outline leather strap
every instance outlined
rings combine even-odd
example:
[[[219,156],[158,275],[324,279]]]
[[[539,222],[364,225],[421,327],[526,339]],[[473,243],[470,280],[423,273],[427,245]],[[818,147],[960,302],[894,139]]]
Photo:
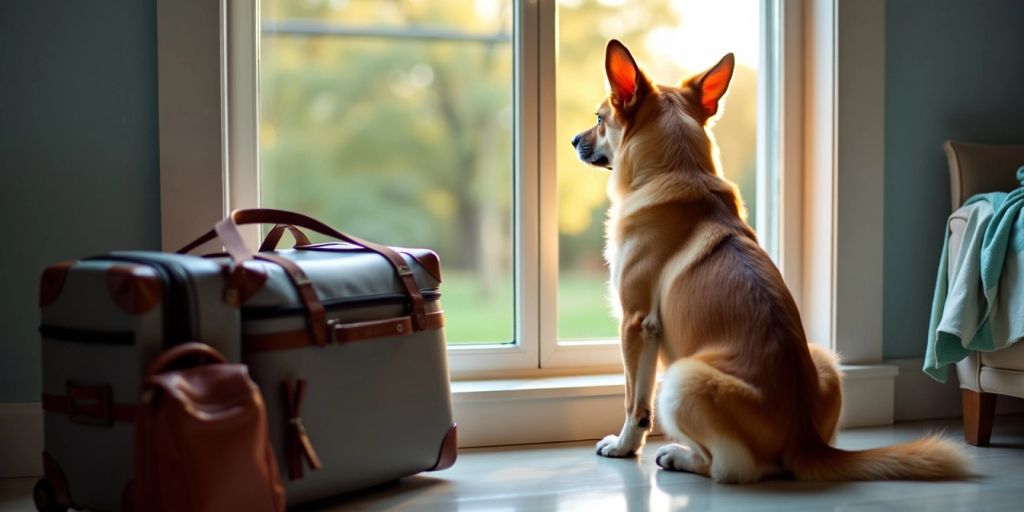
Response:
[[[298,265],[291,260],[274,254],[260,253],[254,257],[277,264],[285,270],[296,289],[306,311],[309,336],[317,346],[324,347],[327,342],[327,335],[326,312],[316,293],[311,281]]]
[[[322,465],[303,424],[300,414],[301,406],[304,399],[308,382],[304,379],[297,379],[294,384],[289,380],[284,380],[282,384],[285,395],[287,413],[286,418],[285,447],[289,468],[289,480],[303,479],[304,473],[303,458],[314,471],[320,469]]]
[[[410,302],[413,328],[420,331],[426,327],[426,316],[425,301],[415,280],[414,274],[404,259],[393,249],[336,230],[310,217],[289,211],[272,209],[243,209],[233,211],[229,217],[217,223],[213,229],[176,252],[183,254],[192,250],[215,237],[219,237],[225,248],[236,263],[253,259],[254,255],[245,245],[237,228],[238,225],[260,223],[293,225],[363,247],[384,257],[395,270]]]
[[[412,258],[438,282],[442,282],[440,267],[440,262],[435,252],[429,249],[415,248],[407,248],[390,246],[391,249]],[[356,245],[344,242],[326,242],[304,245],[294,247],[297,249],[308,251],[337,252],[345,252],[362,251],[366,249]]]
[[[178,363],[187,358],[200,359],[206,360],[210,364],[221,364],[226,363],[226,358],[218,351],[212,347],[206,344],[198,342],[189,342],[176,345],[164,351],[149,363],[144,371],[144,379],[169,370],[173,366]]]
[[[240,308],[242,304],[259,292],[267,281],[267,272],[262,262],[258,264],[254,262],[245,262],[240,264],[226,264],[222,267],[226,279],[223,296],[224,303],[235,308]]]
[[[343,324],[337,324],[331,325],[331,332],[334,342],[341,343],[390,336],[401,336],[413,332],[411,319],[408,315],[403,317]]]
[[[42,394],[42,407],[44,411],[68,416],[73,423],[101,426],[109,426],[115,422],[134,423],[136,404],[113,403],[112,398],[111,388],[108,384],[98,385],[80,385],[69,382],[67,386],[67,395]]]
[[[295,247],[300,246],[311,245],[312,242],[309,239],[303,232],[294,226],[286,224],[277,224],[267,234],[257,252],[267,252],[275,250],[282,237],[285,230],[290,232],[295,240]]]
[[[411,328],[412,322],[410,315],[379,320],[346,324],[336,323],[331,323],[329,328],[332,340],[337,343],[345,343],[370,340],[376,338],[415,333]],[[300,349],[316,345],[311,339],[306,330],[295,330],[274,333],[245,335],[243,339],[243,352],[247,354],[283,350]],[[443,311],[427,313],[427,330],[434,330],[442,328],[444,324]],[[396,326],[403,326],[402,331]]]

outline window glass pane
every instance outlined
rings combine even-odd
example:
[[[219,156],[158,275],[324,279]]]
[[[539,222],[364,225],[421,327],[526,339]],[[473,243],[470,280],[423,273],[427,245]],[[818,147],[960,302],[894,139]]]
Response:
[[[391,245],[434,248],[440,255],[444,268],[443,302],[446,310],[446,332],[450,343],[509,343],[514,339],[513,234],[513,61],[511,0],[396,0],[385,2],[366,0],[263,0],[261,4],[260,123],[261,201],[264,206],[301,211],[360,237]]]
[[[748,221],[755,226],[757,131],[757,79],[761,34],[758,0],[558,0],[557,100],[559,237],[558,337],[567,341],[617,337],[617,326],[611,315],[606,286],[608,275],[602,256],[605,212],[608,206],[605,190],[609,172],[580,163],[569,141],[577,133],[593,125],[595,106],[605,97],[604,48],[610,38],[622,40],[656,83],[677,84],[684,78],[711,68],[726,52],[734,52],[738,63],[725,102],[724,113],[712,129],[720,148],[724,175],[739,185],[749,213]]]

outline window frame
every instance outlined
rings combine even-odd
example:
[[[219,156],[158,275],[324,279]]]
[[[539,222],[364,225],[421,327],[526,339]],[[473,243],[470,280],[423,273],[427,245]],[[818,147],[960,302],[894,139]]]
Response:
[[[853,66],[837,66],[840,42],[844,45],[842,55],[867,55],[855,45],[884,25],[884,11],[863,30],[839,17],[840,11],[851,19],[874,15],[885,0],[870,0],[865,7],[849,0],[762,0],[762,11],[781,27],[775,73],[780,78],[776,125],[766,129],[778,133],[777,151],[761,151],[761,161],[778,166],[778,264],[802,311],[810,338],[851,355],[859,362],[881,361],[881,337],[864,340],[837,335],[837,306],[881,291],[881,274],[867,293],[850,286],[837,288],[866,267],[836,253],[836,245],[849,246],[858,227],[837,220],[854,215],[835,205],[864,197],[868,192],[837,193],[837,181],[847,182],[861,162],[846,163],[856,148],[878,147],[876,140],[858,142],[851,129],[838,132],[839,114],[855,110],[840,107],[866,95],[839,94],[836,76],[852,74]],[[257,155],[258,99],[256,22],[259,18],[257,1],[157,0],[162,236],[164,250],[175,250],[234,208],[258,205]],[[537,87],[515,87],[518,122],[515,136],[517,197],[515,215],[518,235],[516,345],[459,347],[451,348],[450,367],[456,376],[617,371],[621,368],[618,342],[564,343],[557,342],[557,216],[556,175],[552,171],[555,160],[555,63],[557,8],[555,0],[525,0],[515,3],[515,71],[518,84],[533,84]],[[840,316],[838,325],[856,325],[879,312],[864,309]],[[256,244],[257,232],[254,227],[245,233],[248,243]],[[875,113],[884,108],[884,96],[872,103]],[[838,271],[840,263],[851,263],[848,270]],[[878,42],[868,48],[877,54]]]
[[[802,316],[809,341],[827,346],[840,353],[843,364],[870,365],[883,361],[883,261],[885,169],[885,0],[786,0],[787,15],[801,18],[786,22],[801,27],[800,55],[786,52],[786,72],[803,74],[802,91],[786,90],[786,99],[796,94],[803,113],[800,142],[803,148],[794,148],[794,159],[802,150],[802,242],[799,295]]]

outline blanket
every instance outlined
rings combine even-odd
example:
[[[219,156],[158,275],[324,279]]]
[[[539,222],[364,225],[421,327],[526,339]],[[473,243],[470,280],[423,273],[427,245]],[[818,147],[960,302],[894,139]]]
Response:
[[[982,194],[971,197],[958,212],[967,216],[967,223],[950,284],[948,248],[950,230],[947,226],[935,287],[923,370],[935,380],[946,383],[949,365],[963,359],[973,351],[991,351],[1007,347],[1024,337],[1024,281],[1021,274],[1024,269],[1024,186],[1008,193],[998,192]],[[1024,166],[1017,170],[1017,179],[1024,185]]]

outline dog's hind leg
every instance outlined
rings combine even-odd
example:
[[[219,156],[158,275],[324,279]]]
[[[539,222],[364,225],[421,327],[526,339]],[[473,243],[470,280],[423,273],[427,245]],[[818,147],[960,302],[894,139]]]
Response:
[[[647,434],[653,427],[653,405],[658,349],[661,338],[661,329],[655,313],[646,315],[636,314],[623,318],[621,330],[626,379],[626,417],[619,436],[609,435],[597,443],[597,453],[604,456],[615,457],[625,457],[636,453],[642,448]]]
[[[682,471],[710,476],[710,463],[711,457],[707,450],[680,431],[676,429],[668,435],[679,444],[667,444],[660,447],[656,455],[656,464],[662,468],[675,471]],[[663,401],[659,400],[659,411],[665,411],[661,407]],[[663,429],[666,420],[662,418]],[[667,411],[660,414],[667,414]]]
[[[658,399],[659,419],[664,430],[670,437],[687,445],[669,445],[659,450],[657,462],[663,469],[692,472],[708,476],[719,482],[744,483],[760,480],[771,468],[757,462],[751,450],[744,441],[745,437],[740,423],[744,421],[744,416],[757,415],[759,393],[745,382],[724,373],[697,359],[685,358],[675,362],[665,371]]]
[[[838,368],[838,356],[832,351],[814,344],[807,344],[818,374],[819,396],[819,405],[817,422],[820,436],[827,443],[832,444],[835,439],[842,402],[841,378]]]

